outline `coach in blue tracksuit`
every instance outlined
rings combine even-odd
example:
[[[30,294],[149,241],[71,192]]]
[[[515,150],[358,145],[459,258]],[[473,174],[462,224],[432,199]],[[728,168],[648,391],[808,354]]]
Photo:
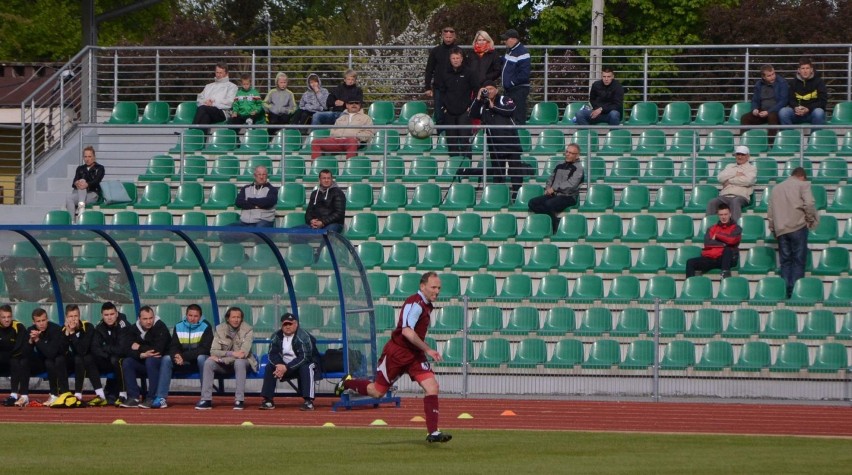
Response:
[[[513,114],[513,118],[516,125],[525,125],[527,115],[527,100],[530,90],[531,61],[529,52],[519,40],[519,35],[516,29],[510,29],[500,35],[507,49],[503,59],[502,84],[505,94],[511,98],[515,105],[515,110]]]

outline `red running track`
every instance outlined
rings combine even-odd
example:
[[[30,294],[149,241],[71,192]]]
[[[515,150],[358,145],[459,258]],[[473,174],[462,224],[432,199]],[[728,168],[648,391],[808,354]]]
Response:
[[[609,402],[587,401],[441,398],[441,428],[446,429],[491,429],[648,432],[671,433],[712,433],[852,437],[852,406],[838,406],[669,402]],[[109,423],[119,418],[131,424],[216,425],[238,425],[248,420],[255,425],[316,427],[329,423],[342,427],[365,427],[377,420],[383,420],[389,427],[424,428],[422,403],[418,397],[404,398],[400,408],[387,405],[377,408],[368,407],[331,412],[332,398],[317,399],[315,412],[303,412],[297,409],[302,400],[290,397],[277,399],[278,408],[271,411],[258,410],[259,398],[248,398],[246,410],[234,411],[228,398],[215,398],[213,411],[194,411],[195,397],[183,396],[169,398],[169,408],[157,410],[112,408],[51,409],[42,407],[14,408],[0,407],[0,420],[6,422]],[[465,413],[472,418],[458,418]]]

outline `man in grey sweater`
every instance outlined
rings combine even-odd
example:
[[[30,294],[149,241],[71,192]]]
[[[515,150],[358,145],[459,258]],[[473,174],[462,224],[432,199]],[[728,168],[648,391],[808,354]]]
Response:
[[[529,210],[534,213],[551,215],[553,232],[557,230],[559,222],[559,213],[578,202],[579,189],[583,181],[584,173],[582,165],[578,161],[580,154],[580,147],[573,143],[566,146],[565,153],[565,162],[556,166],[546,183],[544,195],[531,199],[528,204]]]

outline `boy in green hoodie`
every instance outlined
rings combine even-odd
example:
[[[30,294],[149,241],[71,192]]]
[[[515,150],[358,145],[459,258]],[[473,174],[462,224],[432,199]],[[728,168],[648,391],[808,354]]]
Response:
[[[259,93],[256,89],[252,87],[250,74],[243,74],[241,77],[241,87],[237,92],[232,107],[231,116],[229,120],[229,124],[249,124],[258,123],[263,121],[263,104]]]

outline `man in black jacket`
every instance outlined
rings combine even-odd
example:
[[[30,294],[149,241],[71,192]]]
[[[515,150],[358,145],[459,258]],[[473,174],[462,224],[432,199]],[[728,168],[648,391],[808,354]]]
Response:
[[[314,337],[304,329],[300,328],[298,320],[292,313],[284,313],[281,318],[281,329],[273,334],[269,349],[268,357],[269,361],[265,368],[263,385],[261,392],[263,399],[260,409],[265,410],[275,409],[274,398],[277,382],[298,378],[298,391],[304,402],[300,409],[304,411],[313,411],[315,381],[321,378],[320,358]]]
[[[319,172],[319,184],[310,195],[305,215],[306,224],[300,227],[315,229],[325,229],[342,234],[345,218],[346,206],[346,197],[344,193],[338,186],[334,180],[330,170],[324,169]]]
[[[91,351],[101,373],[113,373],[114,378],[107,380],[104,388],[108,405],[117,405],[126,401],[127,395],[124,383],[121,360],[125,355],[122,346],[122,336],[124,332],[128,331],[130,326],[125,315],[119,312],[116,306],[111,302],[105,302],[101,307],[102,320],[96,325]]]
[[[577,112],[575,117],[577,125],[584,125],[606,123],[612,126],[621,125],[624,93],[622,85],[614,77],[614,73],[612,67],[602,67],[601,80],[594,82],[591,87],[589,101],[591,108],[584,108]]]
[[[166,324],[156,317],[153,309],[149,306],[140,307],[137,323],[124,332],[122,347],[126,356],[122,361],[122,365],[125,387],[127,388],[128,398],[120,407],[127,408],[139,407],[142,402],[140,399],[141,391],[136,379],[138,375],[148,377],[148,393],[149,397],[153,396],[158,386],[161,361],[163,355],[167,354],[170,341],[170,333]]]
[[[787,107],[782,108],[779,112],[779,120],[782,125],[788,125],[804,123],[810,123],[814,125],[824,125],[825,121],[828,93],[826,85],[822,78],[815,71],[811,59],[803,56],[799,61],[796,77],[789,81],[789,102]]]
[[[443,121],[440,125],[459,126],[468,126],[471,124],[468,110],[471,99],[478,87],[476,76],[467,66],[464,62],[464,56],[461,48],[455,47],[450,52],[448,68],[444,76],[441,88],[443,100]],[[450,156],[461,156],[471,158],[470,137],[471,133],[469,128],[447,128],[444,133],[447,139],[447,143]]]
[[[502,183],[508,179],[511,184],[513,201],[521,184],[525,166],[521,162],[522,149],[513,117],[516,107],[514,101],[508,95],[500,95],[495,83],[491,81],[485,81],[483,87],[470,107],[470,117],[474,119],[479,118],[486,129],[487,148],[490,153],[491,165],[488,170],[488,175],[493,176],[494,183]],[[504,128],[497,128],[492,126],[509,126]]]
[[[348,102],[363,103],[363,91],[357,84],[357,72],[351,69],[344,72],[344,82],[331,91],[326,102],[326,110],[314,113],[312,119],[311,125],[332,125],[345,110]]]
[[[77,167],[74,178],[72,182],[72,193],[67,197],[66,204],[66,208],[70,215],[78,217],[85,209],[85,205],[97,202],[101,193],[100,183],[105,175],[105,168],[96,162],[95,151],[92,146],[88,146],[83,149],[83,158],[84,164]]]
[[[28,343],[29,333],[25,325],[13,319],[13,310],[9,304],[0,306],[0,374],[9,374],[11,383],[10,396],[4,400],[3,406],[9,406],[25,407],[29,402],[28,396],[30,372],[30,351]]]
[[[432,97],[434,101],[434,118],[435,123],[441,123],[443,118],[444,106],[449,99],[443,97],[444,87],[444,78],[450,64],[450,55],[453,49],[457,49],[456,38],[456,33],[454,28],[448,26],[442,29],[442,43],[430,50],[424,75],[425,84],[424,88],[424,92],[427,97]]]
[[[32,313],[33,324],[29,329],[29,343],[33,351],[32,368],[33,373],[47,372],[49,383],[50,395],[45,405],[50,406],[69,394],[68,371],[66,355],[68,348],[67,340],[64,336],[61,327],[57,324],[48,320],[47,312],[41,308],[35,308]]]
[[[69,356],[73,358],[75,377],[75,397],[82,402],[82,394],[85,380],[89,379],[96,396],[86,404],[91,407],[103,406],[107,404],[106,398],[100,377],[100,372],[95,356],[91,351],[96,330],[94,324],[81,320],[80,308],[74,304],[68,304],[65,309],[65,325],[62,329],[64,336],[68,339]]]

